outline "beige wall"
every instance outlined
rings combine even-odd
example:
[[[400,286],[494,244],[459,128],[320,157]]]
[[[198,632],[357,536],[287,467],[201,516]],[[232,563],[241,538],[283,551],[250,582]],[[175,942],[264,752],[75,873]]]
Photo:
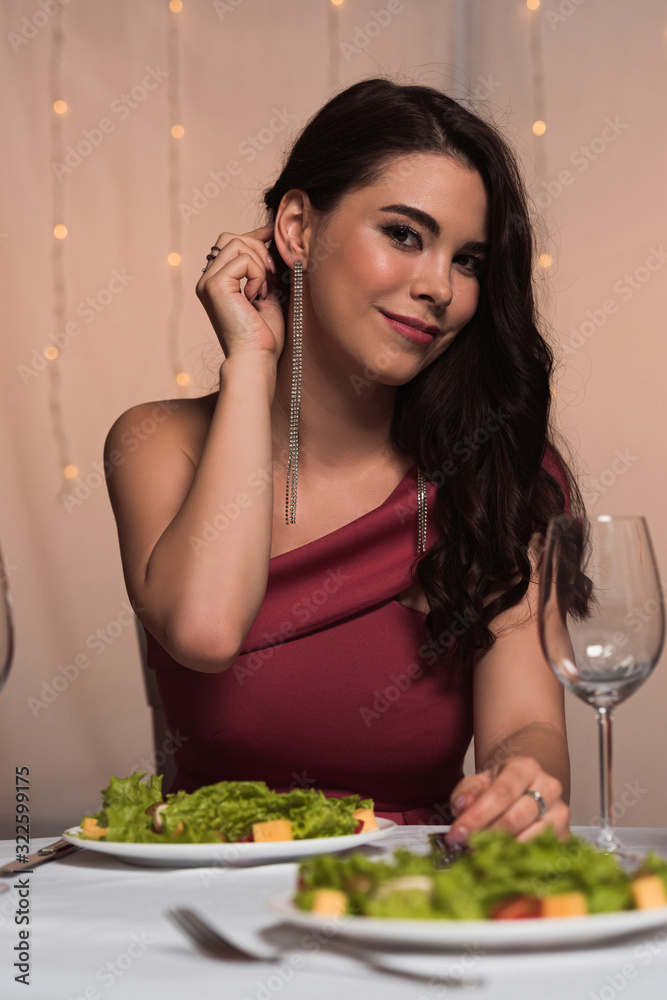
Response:
[[[83,501],[63,503],[59,457],[49,410],[53,371],[20,377],[54,332],[52,246],[54,176],[50,150],[49,59],[54,26],[64,28],[62,95],[70,104],[64,140],[72,145],[107,116],[115,127],[64,179],[66,315],[79,329],[55,362],[71,454],[85,480],[94,473],[107,429],[118,414],[136,402],[209,392],[215,377],[215,342],[193,290],[206,250],[222,229],[245,231],[256,223],[258,194],[272,179],[289,136],[339,85],[380,73],[399,74],[461,95],[467,84],[516,138],[534,195],[569,167],[573,183],[542,198],[554,259],[542,297],[562,357],[557,399],[560,425],[575,449],[589,502],[595,511],[647,514],[660,561],[667,566],[667,532],[661,506],[666,483],[662,443],[665,283],[662,266],[631,294],[619,290],[666,237],[663,191],[666,18],[659,0],[632,5],[616,0],[586,0],[565,17],[556,2],[543,4],[541,38],[545,71],[546,132],[536,175],[528,12],[520,0],[479,0],[474,4],[403,0],[380,32],[365,29],[385,0],[347,0],[337,9],[323,0],[243,0],[235,5],[186,0],[181,20],[181,203],[193,205],[193,196],[232,158],[241,164],[241,173],[182,224],[183,309],[178,324],[178,360],[194,377],[187,391],[175,386],[167,349],[173,275],[165,260],[170,249],[167,159],[169,144],[168,82],[160,82],[122,120],[112,102],[141,83],[148,69],[166,71],[169,15],[163,2],[70,3],[22,45],[11,34],[28,33],[38,4],[11,0],[0,8],[2,39],[3,146],[11,161],[3,173],[0,258],[4,312],[0,532],[14,599],[18,638],[15,669],[0,700],[1,834],[9,837],[13,766],[31,766],[34,834],[56,833],[98,803],[98,791],[109,777],[150,763],[151,734],[133,626],[122,606],[126,599],[112,514],[99,475]],[[621,822],[667,826],[667,806],[661,786],[666,678],[661,665],[648,683],[617,715],[617,789],[637,788]],[[596,812],[594,715],[568,698],[574,773],[574,821],[587,823]],[[607,117],[623,126],[585,171],[570,161],[576,150],[601,136]],[[114,270],[133,276],[89,323],[77,309],[108,286]],[[77,656],[88,665],[43,709],[34,702]],[[579,347],[571,332],[612,298],[618,309]],[[265,129],[263,150],[251,162],[243,141]],[[629,456],[621,470],[616,453]]]

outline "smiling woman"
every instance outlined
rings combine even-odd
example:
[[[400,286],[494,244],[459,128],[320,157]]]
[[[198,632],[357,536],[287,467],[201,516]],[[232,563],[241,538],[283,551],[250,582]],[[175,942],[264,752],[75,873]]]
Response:
[[[224,352],[218,393],[181,403],[135,453],[127,445],[128,433],[155,404],[135,408],[118,419],[107,438],[107,452],[121,455],[108,479],[128,591],[148,634],[148,664],[156,670],[168,724],[187,737],[177,755],[177,787],[189,790],[221,780],[263,780],[276,790],[315,785],[331,795],[354,793],[374,799],[377,812],[405,822],[438,822],[450,807],[456,816],[453,840],[483,826],[497,826],[528,839],[549,825],[566,832],[569,771],[561,688],[542,658],[534,616],[538,539],[551,515],[582,507],[576,483],[551,442],[549,414],[552,353],[536,327],[531,280],[532,238],[521,180],[510,148],[495,129],[437,90],[372,78],[336,94],[306,125],[265,197],[267,224],[242,235],[223,232],[214,240],[196,288]],[[462,761],[474,731],[478,775],[463,780]]]

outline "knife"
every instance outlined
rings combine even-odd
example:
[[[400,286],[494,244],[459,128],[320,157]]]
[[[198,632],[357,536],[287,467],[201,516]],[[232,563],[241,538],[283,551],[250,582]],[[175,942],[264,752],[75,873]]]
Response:
[[[45,847],[32,854],[28,855],[25,861],[13,861],[4,865],[0,870],[0,876],[9,876],[19,873],[31,873],[35,867],[66,856],[83,849],[77,845],[73,845],[64,839],[61,839]]]

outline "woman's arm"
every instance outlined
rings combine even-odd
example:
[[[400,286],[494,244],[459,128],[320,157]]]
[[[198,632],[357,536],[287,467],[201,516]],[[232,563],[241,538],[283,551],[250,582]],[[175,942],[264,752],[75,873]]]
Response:
[[[528,840],[551,823],[560,835],[567,834],[569,819],[569,758],[567,746],[563,688],[546,663],[539,641],[537,621],[537,579],[536,572],[523,601],[501,615],[492,623],[497,638],[492,648],[478,657],[473,668],[474,727],[476,774],[463,779],[453,791],[451,799],[456,814],[452,840],[464,838],[469,832],[488,826],[504,829]],[[541,821],[535,799],[524,794],[529,788],[538,791],[549,808]]]
[[[150,406],[136,408],[121,416],[108,435],[104,454],[114,468],[107,482],[117,523],[126,584],[140,619],[170,654],[181,664],[203,672],[219,672],[232,665],[261,606],[268,577],[273,507],[271,407],[275,390],[276,367],[283,341],[282,314],[276,301],[261,301],[261,311],[240,292],[240,278],[249,278],[245,290],[249,295],[260,287],[267,273],[260,254],[267,251],[258,237],[269,238],[269,226],[241,238],[221,236],[217,243],[225,248],[216,258],[214,275],[200,279],[198,290],[228,357],[221,368],[221,386],[208,431],[202,438],[202,417],[185,405],[155,427],[140,443],[128,432]],[[251,489],[262,474],[266,489]],[[235,516],[223,519],[220,514],[232,510]]]

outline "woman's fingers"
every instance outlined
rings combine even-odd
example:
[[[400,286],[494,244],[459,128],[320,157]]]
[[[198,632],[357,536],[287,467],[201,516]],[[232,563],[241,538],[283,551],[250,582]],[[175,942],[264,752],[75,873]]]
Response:
[[[220,247],[208,269],[202,273],[197,283],[197,292],[200,298],[205,289],[210,288],[212,280],[227,265],[241,257],[247,270],[226,267],[226,277],[234,277],[237,281],[244,277],[248,279],[243,293],[251,301],[266,279],[267,271],[272,271],[275,266],[265,246],[260,240],[253,238],[248,234],[241,236],[222,233],[212,246]]]
[[[561,798],[562,787],[557,779],[545,773],[533,758],[513,758],[502,769],[496,777],[487,777],[487,786],[482,792],[469,799],[463,811],[457,810],[456,819],[446,837],[450,843],[462,843],[471,832],[488,827],[505,830],[514,835],[526,833],[526,840],[536,835],[548,825],[553,825],[560,835],[566,832],[569,820],[569,810]],[[540,816],[539,806],[533,796],[525,794],[529,789],[539,792],[547,808],[544,818]],[[457,786],[452,801],[460,791],[461,786]],[[475,775],[478,780],[484,776]]]
[[[492,778],[491,774],[487,771],[464,777],[453,790],[450,799],[451,804],[454,815],[458,816],[468,808],[490,785]]]
[[[566,803],[559,799],[552,807],[548,809],[544,817],[536,822],[534,822],[517,834],[516,839],[521,842],[529,841],[544,831],[547,826],[552,826],[557,835],[562,838],[569,835],[570,810]]]
[[[284,321],[281,307],[275,296],[277,268],[264,243],[271,238],[274,226],[270,224],[241,235],[226,232],[220,233],[213,245],[213,257],[206,271],[202,273],[197,283],[196,292],[210,319],[226,357],[236,351],[257,350],[267,351],[278,358],[284,345]]]

